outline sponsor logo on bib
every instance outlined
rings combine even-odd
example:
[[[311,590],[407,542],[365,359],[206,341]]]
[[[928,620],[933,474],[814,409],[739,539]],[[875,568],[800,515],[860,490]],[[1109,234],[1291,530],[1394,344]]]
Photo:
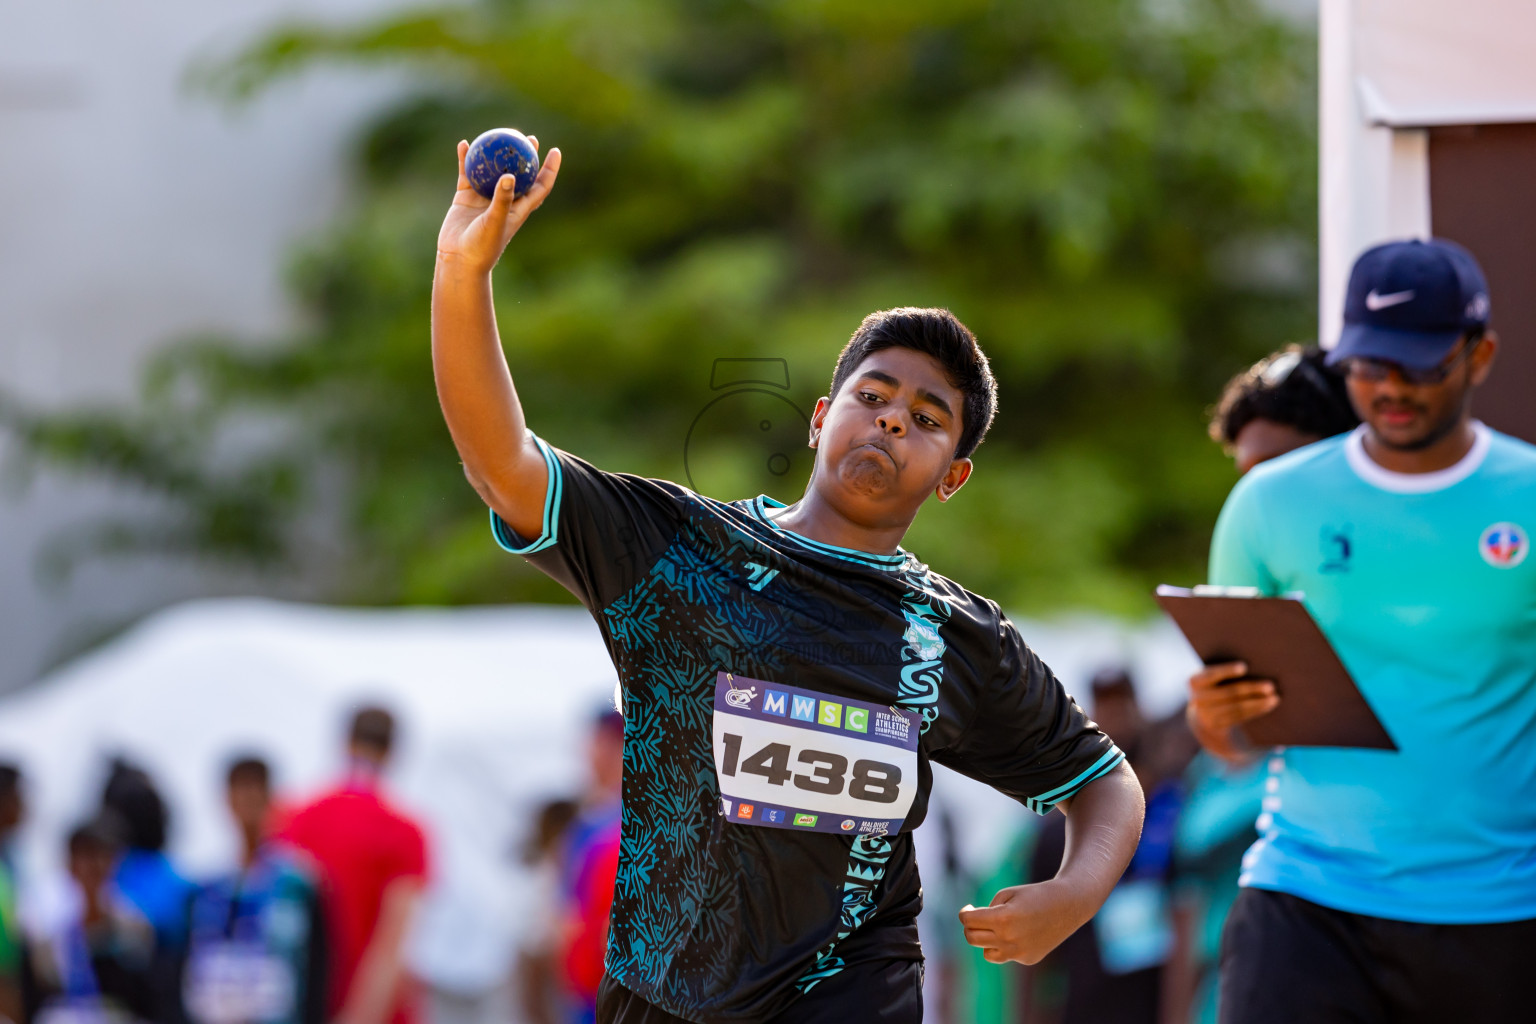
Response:
[[[1510,522],[1500,522],[1490,526],[1482,533],[1479,543],[1479,550],[1485,562],[1497,568],[1512,568],[1521,564],[1529,553],[1530,543],[1527,533],[1517,524]]]

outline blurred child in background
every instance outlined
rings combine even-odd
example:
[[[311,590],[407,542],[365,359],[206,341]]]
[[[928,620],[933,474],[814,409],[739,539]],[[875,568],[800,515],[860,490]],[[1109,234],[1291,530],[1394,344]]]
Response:
[[[196,1024],[325,1024],[327,959],[326,929],[317,875],[296,852],[268,835],[271,801],[269,766],[259,758],[246,758],[235,761],[228,770],[226,794],[229,809],[241,838],[241,860],[236,870],[205,885],[193,898],[189,922],[189,938],[182,988],[187,1017]]]
[[[624,730],[624,720],[618,712],[606,709],[594,721],[588,744],[588,785],[566,843],[565,888],[567,907],[562,957],[568,986],[574,1006],[569,1019],[576,1024],[590,1024],[594,1021],[598,986],[602,980],[619,852]]]
[[[126,847],[116,867],[113,879],[119,892],[140,911],[154,928],[158,947],[165,952],[178,951],[184,944],[187,906],[194,886],[176,869],[165,852],[169,829],[169,809],[151,777],[142,769],[121,759],[113,760],[101,802],[102,809],[123,825]]]
[[[159,1002],[152,972],[155,950],[153,927],[112,882],[123,847],[120,824],[105,814],[73,830],[67,842],[68,869],[76,888],[76,907],[48,934],[37,936],[27,943],[23,973],[24,1017],[31,1024],[102,1024],[109,1021],[158,1020],[164,1008]]]
[[[520,1006],[528,1024],[562,1024],[569,1017],[568,996],[560,954],[564,933],[563,879],[568,833],[578,811],[578,804],[574,800],[558,799],[545,802],[538,810],[531,835],[525,846],[522,859],[531,874],[535,902],[526,915],[517,957],[516,984]]]
[[[19,1022],[22,1017],[21,985],[22,939],[17,910],[17,878],[11,842],[14,833],[24,816],[24,805],[19,767],[8,763],[0,763],[0,1020]]]

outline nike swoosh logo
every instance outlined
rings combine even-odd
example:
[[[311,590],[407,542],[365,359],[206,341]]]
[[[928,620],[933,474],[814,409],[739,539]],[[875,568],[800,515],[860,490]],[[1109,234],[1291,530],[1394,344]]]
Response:
[[[1407,302],[1413,299],[1416,291],[1410,290],[1382,295],[1373,290],[1366,296],[1365,303],[1369,311],[1376,311]]]

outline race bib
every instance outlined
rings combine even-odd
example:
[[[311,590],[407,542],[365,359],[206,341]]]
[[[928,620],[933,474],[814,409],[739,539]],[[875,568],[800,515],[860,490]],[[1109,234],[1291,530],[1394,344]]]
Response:
[[[252,1024],[256,1022],[283,1020],[291,1016],[295,1003],[296,987],[292,969],[282,959],[250,946],[232,942],[208,945],[194,951],[189,960],[184,981],[184,997],[189,1014],[202,1024]]]
[[[41,1006],[34,1017],[34,1024],[128,1024],[133,1018],[121,1009],[108,1004],[98,996],[50,999]]]
[[[722,814],[736,824],[844,834],[893,834],[899,831],[916,795],[918,782],[917,751],[921,719],[915,711],[877,705],[719,672],[713,712],[713,743]]]

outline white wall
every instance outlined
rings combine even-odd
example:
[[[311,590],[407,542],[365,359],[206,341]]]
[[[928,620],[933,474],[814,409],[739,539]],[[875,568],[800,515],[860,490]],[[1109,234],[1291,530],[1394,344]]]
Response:
[[[1536,121],[1536,63],[1529,59],[1530,44],[1536,37],[1536,4],[1523,0],[1322,0],[1320,11],[1320,335],[1324,345],[1333,345],[1340,329],[1344,291],[1352,262],[1363,249],[1388,239],[1429,236],[1433,227],[1429,196],[1428,126]]]
[[[394,0],[161,0],[139,5],[91,0],[0,0],[0,388],[34,402],[52,406],[87,399],[125,400],[132,393],[146,355],[172,338],[207,329],[270,336],[291,317],[279,276],[294,241],[324,225],[345,197],[340,163],[365,113],[379,105],[394,87],[381,75],[314,73],[280,84],[247,107],[232,111],[183,87],[186,68],[195,57],[230,51],[284,17],[353,19]],[[96,516],[132,497],[50,476],[25,496],[0,492],[0,691],[27,680],[78,631],[119,621],[183,595],[244,589],[252,582],[166,564],[94,566],[65,589],[43,588],[34,575],[38,547],[68,524]]]

